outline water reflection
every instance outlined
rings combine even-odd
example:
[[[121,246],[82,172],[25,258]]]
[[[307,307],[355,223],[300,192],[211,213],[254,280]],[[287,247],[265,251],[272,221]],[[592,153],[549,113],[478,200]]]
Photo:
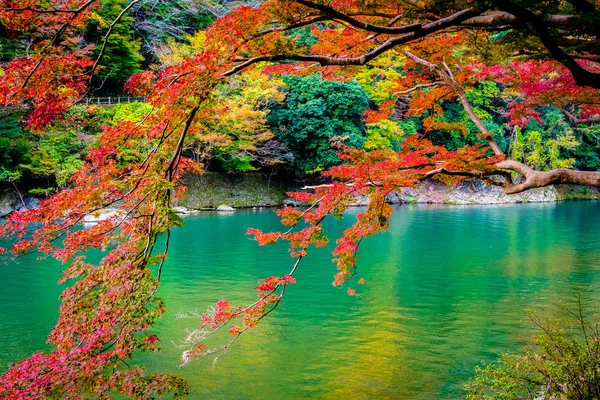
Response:
[[[209,397],[218,399],[307,398],[351,399],[374,398],[454,399],[462,396],[461,386],[481,360],[493,361],[497,352],[518,349],[530,331],[526,310],[532,307],[551,307],[555,301],[582,291],[587,301],[600,301],[600,238],[596,230],[600,223],[600,202],[469,207],[407,206],[397,208],[389,232],[364,241],[359,254],[359,272],[367,282],[356,299],[346,295],[344,289],[330,286],[335,269],[330,260],[331,247],[312,251],[297,273],[298,284],[289,286],[284,303],[268,320],[242,339],[213,367],[210,361],[198,361],[178,371],[180,350],[174,345],[196,321],[175,319],[177,312],[203,309],[223,297],[239,302],[251,300],[257,279],[286,273],[292,266],[284,244],[261,249],[244,235],[248,226],[269,230],[278,229],[277,217],[271,212],[242,211],[228,216],[212,213],[186,217],[187,228],[174,231],[169,259],[165,267],[160,294],[167,302],[167,315],[156,325],[165,351],[141,357],[151,370],[169,370],[180,373],[192,383],[193,398]],[[0,293],[0,335],[8,340],[0,357],[3,366],[43,346],[45,336],[56,318],[57,297],[58,264],[48,261],[0,268],[0,276],[7,289]],[[356,209],[343,220],[327,220],[324,229],[333,236],[342,231],[360,210]]]

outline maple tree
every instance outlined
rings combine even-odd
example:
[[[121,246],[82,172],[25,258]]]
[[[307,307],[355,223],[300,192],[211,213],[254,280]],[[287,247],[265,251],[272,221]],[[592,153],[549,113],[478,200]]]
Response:
[[[467,178],[480,178],[514,193],[559,182],[600,186],[600,172],[560,168],[541,172],[520,161],[508,159],[492,133],[473,108],[464,90],[484,78],[497,80],[515,95],[509,114],[514,124],[537,118],[536,106],[556,105],[575,123],[593,123],[599,119],[598,94],[600,83],[597,47],[593,44],[598,24],[597,4],[584,0],[551,2],[535,1],[443,1],[268,0],[255,7],[241,6],[221,17],[206,31],[202,50],[182,57],[156,71],[147,70],[130,77],[125,87],[133,94],[144,95],[152,108],[138,121],[125,119],[106,128],[67,188],[41,203],[39,208],[12,214],[1,228],[2,235],[16,239],[8,252],[17,255],[36,250],[65,262],[62,281],[71,285],[63,292],[59,320],[48,338],[53,347],[14,365],[0,377],[0,396],[8,398],[95,397],[107,398],[115,391],[137,399],[169,393],[182,398],[188,390],[186,382],[171,374],[148,374],[142,367],[130,367],[126,361],[137,351],[158,351],[158,338],[151,330],[153,322],[164,312],[164,304],[155,295],[167,255],[170,230],[183,222],[171,209],[184,190],[177,184],[183,172],[200,170],[198,165],[182,155],[190,139],[215,135],[216,116],[227,115],[227,106],[214,95],[238,73],[262,73],[268,75],[321,73],[325,79],[345,81],[357,73],[367,80],[369,67],[383,56],[402,60],[402,72],[387,75],[375,108],[364,115],[368,125],[387,121],[395,111],[395,96],[409,96],[407,116],[433,111],[424,120],[424,129],[464,129],[444,119],[440,101],[459,101],[484,143],[451,151],[415,134],[405,140],[397,152],[385,144],[373,144],[374,151],[345,149],[340,156],[344,162],[323,173],[331,182],[292,195],[309,206],[305,209],[283,208],[277,212],[288,231],[267,233],[249,229],[260,245],[287,240],[295,262],[292,269],[281,276],[268,277],[258,284],[256,302],[238,307],[223,299],[201,319],[201,326],[191,337],[183,361],[223,351],[277,307],[309,247],[328,243],[320,224],[328,216],[340,217],[359,195],[370,197],[368,207],[336,241],[334,285],[349,284],[357,275],[357,251],[362,239],[386,230],[392,210],[385,197],[393,191],[432,178],[451,183]],[[0,24],[5,37],[31,42],[28,52],[3,64],[0,76],[0,100],[4,106],[28,108],[27,126],[38,130],[60,117],[89,91],[91,79],[99,73],[112,31],[139,1],[123,3],[96,50],[82,43],[81,32],[102,5],[98,0],[39,1],[35,0],[0,0]],[[83,218],[111,206],[119,212],[93,226],[79,227]],[[204,342],[213,333],[227,327],[232,341],[218,348],[207,348]],[[89,264],[83,254],[88,249],[101,249],[106,253],[98,264]],[[506,37],[491,44],[489,38],[501,31]],[[356,289],[348,285],[348,294],[356,295]]]

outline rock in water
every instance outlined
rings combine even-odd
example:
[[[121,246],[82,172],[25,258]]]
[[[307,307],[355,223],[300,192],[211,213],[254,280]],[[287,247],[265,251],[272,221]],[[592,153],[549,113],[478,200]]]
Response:
[[[185,207],[179,206],[175,206],[174,208],[173,206],[173,211],[174,211],[178,214],[185,215],[190,213],[190,210]]]
[[[97,223],[101,221],[107,220],[114,217],[120,216],[124,216],[124,212],[122,210],[114,209],[105,209],[94,212],[95,213],[84,216],[83,221],[85,223]]]
[[[223,204],[216,208],[216,211],[231,212],[236,210],[233,207]]]

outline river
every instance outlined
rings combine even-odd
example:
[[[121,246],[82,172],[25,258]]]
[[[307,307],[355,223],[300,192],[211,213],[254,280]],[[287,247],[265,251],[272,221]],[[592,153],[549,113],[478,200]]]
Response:
[[[198,326],[198,320],[177,318],[178,312],[203,311],[222,297],[238,302],[252,300],[257,279],[287,273],[293,264],[283,245],[261,247],[244,235],[248,226],[269,230],[278,229],[278,220],[272,211],[247,210],[229,214],[209,213],[186,217],[186,227],[173,231],[169,260],[165,266],[159,294],[167,303],[167,313],[156,326],[164,351],[139,358],[151,370],[167,370],[181,374],[192,384],[192,398],[233,399],[367,399],[453,399],[463,397],[462,386],[473,374],[475,365],[496,360],[499,352],[518,350],[533,331],[527,310],[556,307],[558,301],[572,301],[579,292],[586,303],[600,307],[600,201],[563,203],[457,207],[412,205],[397,207],[388,232],[364,241],[359,254],[359,274],[367,282],[358,288],[359,297],[347,296],[345,289],[331,286],[335,267],[331,262],[330,248],[311,250],[297,272],[297,283],[289,286],[282,305],[250,333],[243,335],[234,346],[213,365],[211,360],[196,360],[185,368],[177,369],[181,351],[176,345],[185,335],[185,328]],[[45,337],[56,320],[60,288],[56,284],[61,266],[56,261],[27,258],[0,267],[0,336],[2,340],[0,371],[36,350],[45,349]],[[357,208],[340,220],[326,220],[325,229],[333,237],[349,224]]]

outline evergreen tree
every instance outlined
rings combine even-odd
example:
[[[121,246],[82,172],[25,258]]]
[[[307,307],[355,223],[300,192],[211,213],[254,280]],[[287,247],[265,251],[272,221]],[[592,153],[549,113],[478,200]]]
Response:
[[[272,107],[267,119],[272,130],[281,142],[289,148],[295,157],[291,165],[297,171],[308,173],[322,170],[339,163],[338,150],[333,142],[338,140],[346,146],[353,148],[361,148],[364,144],[365,128],[362,121],[362,114],[368,107],[369,97],[357,82],[337,82],[325,80],[319,74],[304,77],[290,76],[284,78],[286,97],[285,101]]]

